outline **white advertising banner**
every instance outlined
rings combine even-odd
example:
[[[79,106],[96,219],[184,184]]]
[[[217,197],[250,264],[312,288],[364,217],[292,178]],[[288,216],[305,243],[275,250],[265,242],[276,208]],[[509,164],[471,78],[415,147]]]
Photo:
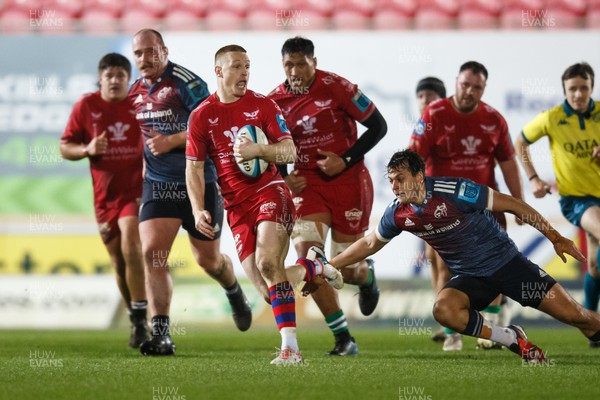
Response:
[[[54,275],[27,275],[23,276],[3,276],[0,282],[0,328],[39,329],[105,329],[110,326],[120,301],[120,297],[115,280],[114,275],[96,275],[76,276]]]

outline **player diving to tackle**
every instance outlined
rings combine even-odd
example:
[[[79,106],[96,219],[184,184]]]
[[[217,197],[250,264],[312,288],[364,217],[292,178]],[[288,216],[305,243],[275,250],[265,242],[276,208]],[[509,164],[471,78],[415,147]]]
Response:
[[[544,312],[562,322],[578,328],[590,341],[600,341],[600,315],[584,308],[571,297],[560,284],[538,266],[522,255],[507,234],[492,217],[491,212],[508,212],[537,229],[552,242],[556,253],[566,262],[565,252],[583,263],[585,258],[572,242],[553,229],[545,218],[523,201],[463,178],[448,178],[426,177],[424,161],[412,150],[404,150],[393,155],[387,166],[387,174],[395,199],[386,209],[377,229],[355,243],[342,253],[331,260],[330,264],[340,269],[375,253],[404,230],[422,238],[436,250],[447,264],[453,276],[438,294],[433,311],[434,318],[442,325],[466,335],[492,340],[502,344],[530,363],[545,362],[545,354],[528,340],[522,327],[513,325],[504,327],[484,319],[479,311],[485,308],[498,294],[503,294],[525,306],[529,306]]]

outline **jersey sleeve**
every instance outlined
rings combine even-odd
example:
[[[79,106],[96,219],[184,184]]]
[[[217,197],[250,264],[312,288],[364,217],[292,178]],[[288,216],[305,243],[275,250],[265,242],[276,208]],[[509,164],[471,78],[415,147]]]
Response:
[[[84,143],[84,132],[85,128],[81,120],[83,103],[80,99],[74,106],[71,113],[66,126],[65,130],[62,135],[60,142],[63,143],[71,143],[80,144]]]
[[[403,231],[396,225],[394,216],[398,205],[397,201],[393,201],[385,210],[383,215],[377,228],[376,235],[378,239],[382,242],[387,242],[391,241],[394,237],[399,235]]]
[[[489,195],[490,190],[488,186],[478,184],[466,178],[460,178],[457,183],[454,195],[452,200],[462,212],[473,212],[492,208],[488,203]]]
[[[267,128],[263,130],[271,142],[277,143],[285,139],[292,139],[292,137],[280,108],[272,99],[264,98],[265,113],[263,113],[263,126]]]
[[[430,115],[429,108],[427,108],[415,126],[412,133],[408,148],[416,152],[426,161],[429,156],[434,136],[431,128],[432,126],[432,116]]]
[[[207,131],[205,128],[201,112],[192,112],[189,119],[186,140],[186,147],[185,149],[186,159],[193,161],[205,160],[208,152],[208,148],[205,134]]]
[[[374,103],[360,90],[356,84],[353,84],[341,77],[341,84],[338,90],[338,95],[340,96],[342,108],[351,118],[358,122],[362,122],[369,118],[376,108]]]
[[[181,99],[187,110],[191,112],[203,101],[210,95],[207,85],[200,77],[193,75],[193,79],[185,80],[182,79],[178,80],[178,91]],[[191,75],[191,71],[187,73]]]
[[[521,135],[526,142],[530,144],[535,142],[544,136],[548,134],[548,125],[549,113],[550,112],[546,111],[539,114],[523,128]]]
[[[498,144],[494,151],[495,158],[500,162],[511,160],[515,155],[515,151],[509,132],[507,124],[504,118],[500,116],[500,136]]]

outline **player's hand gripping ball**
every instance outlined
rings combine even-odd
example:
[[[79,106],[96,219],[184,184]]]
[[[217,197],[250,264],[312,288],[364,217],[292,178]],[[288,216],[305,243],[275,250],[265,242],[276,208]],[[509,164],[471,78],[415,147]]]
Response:
[[[253,178],[259,177],[269,167],[269,162],[257,157],[247,160],[235,160],[242,173],[247,176]],[[268,144],[268,140],[264,132],[258,127],[250,125],[244,125],[237,133],[235,141],[235,145],[239,144],[242,137],[245,137],[252,142],[259,144]]]

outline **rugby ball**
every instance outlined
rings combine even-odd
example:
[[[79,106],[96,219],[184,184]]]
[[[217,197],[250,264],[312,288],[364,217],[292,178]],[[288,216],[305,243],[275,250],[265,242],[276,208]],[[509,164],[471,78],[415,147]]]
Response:
[[[264,173],[269,166],[269,162],[257,157],[257,158],[244,161],[236,161],[239,168],[243,174],[249,177],[254,178],[258,177]],[[234,143],[238,143],[241,137],[245,137],[254,143],[263,144],[268,144],[268,140],[264,132],[258,127],[250,125],[246,125],[239,129]]]

